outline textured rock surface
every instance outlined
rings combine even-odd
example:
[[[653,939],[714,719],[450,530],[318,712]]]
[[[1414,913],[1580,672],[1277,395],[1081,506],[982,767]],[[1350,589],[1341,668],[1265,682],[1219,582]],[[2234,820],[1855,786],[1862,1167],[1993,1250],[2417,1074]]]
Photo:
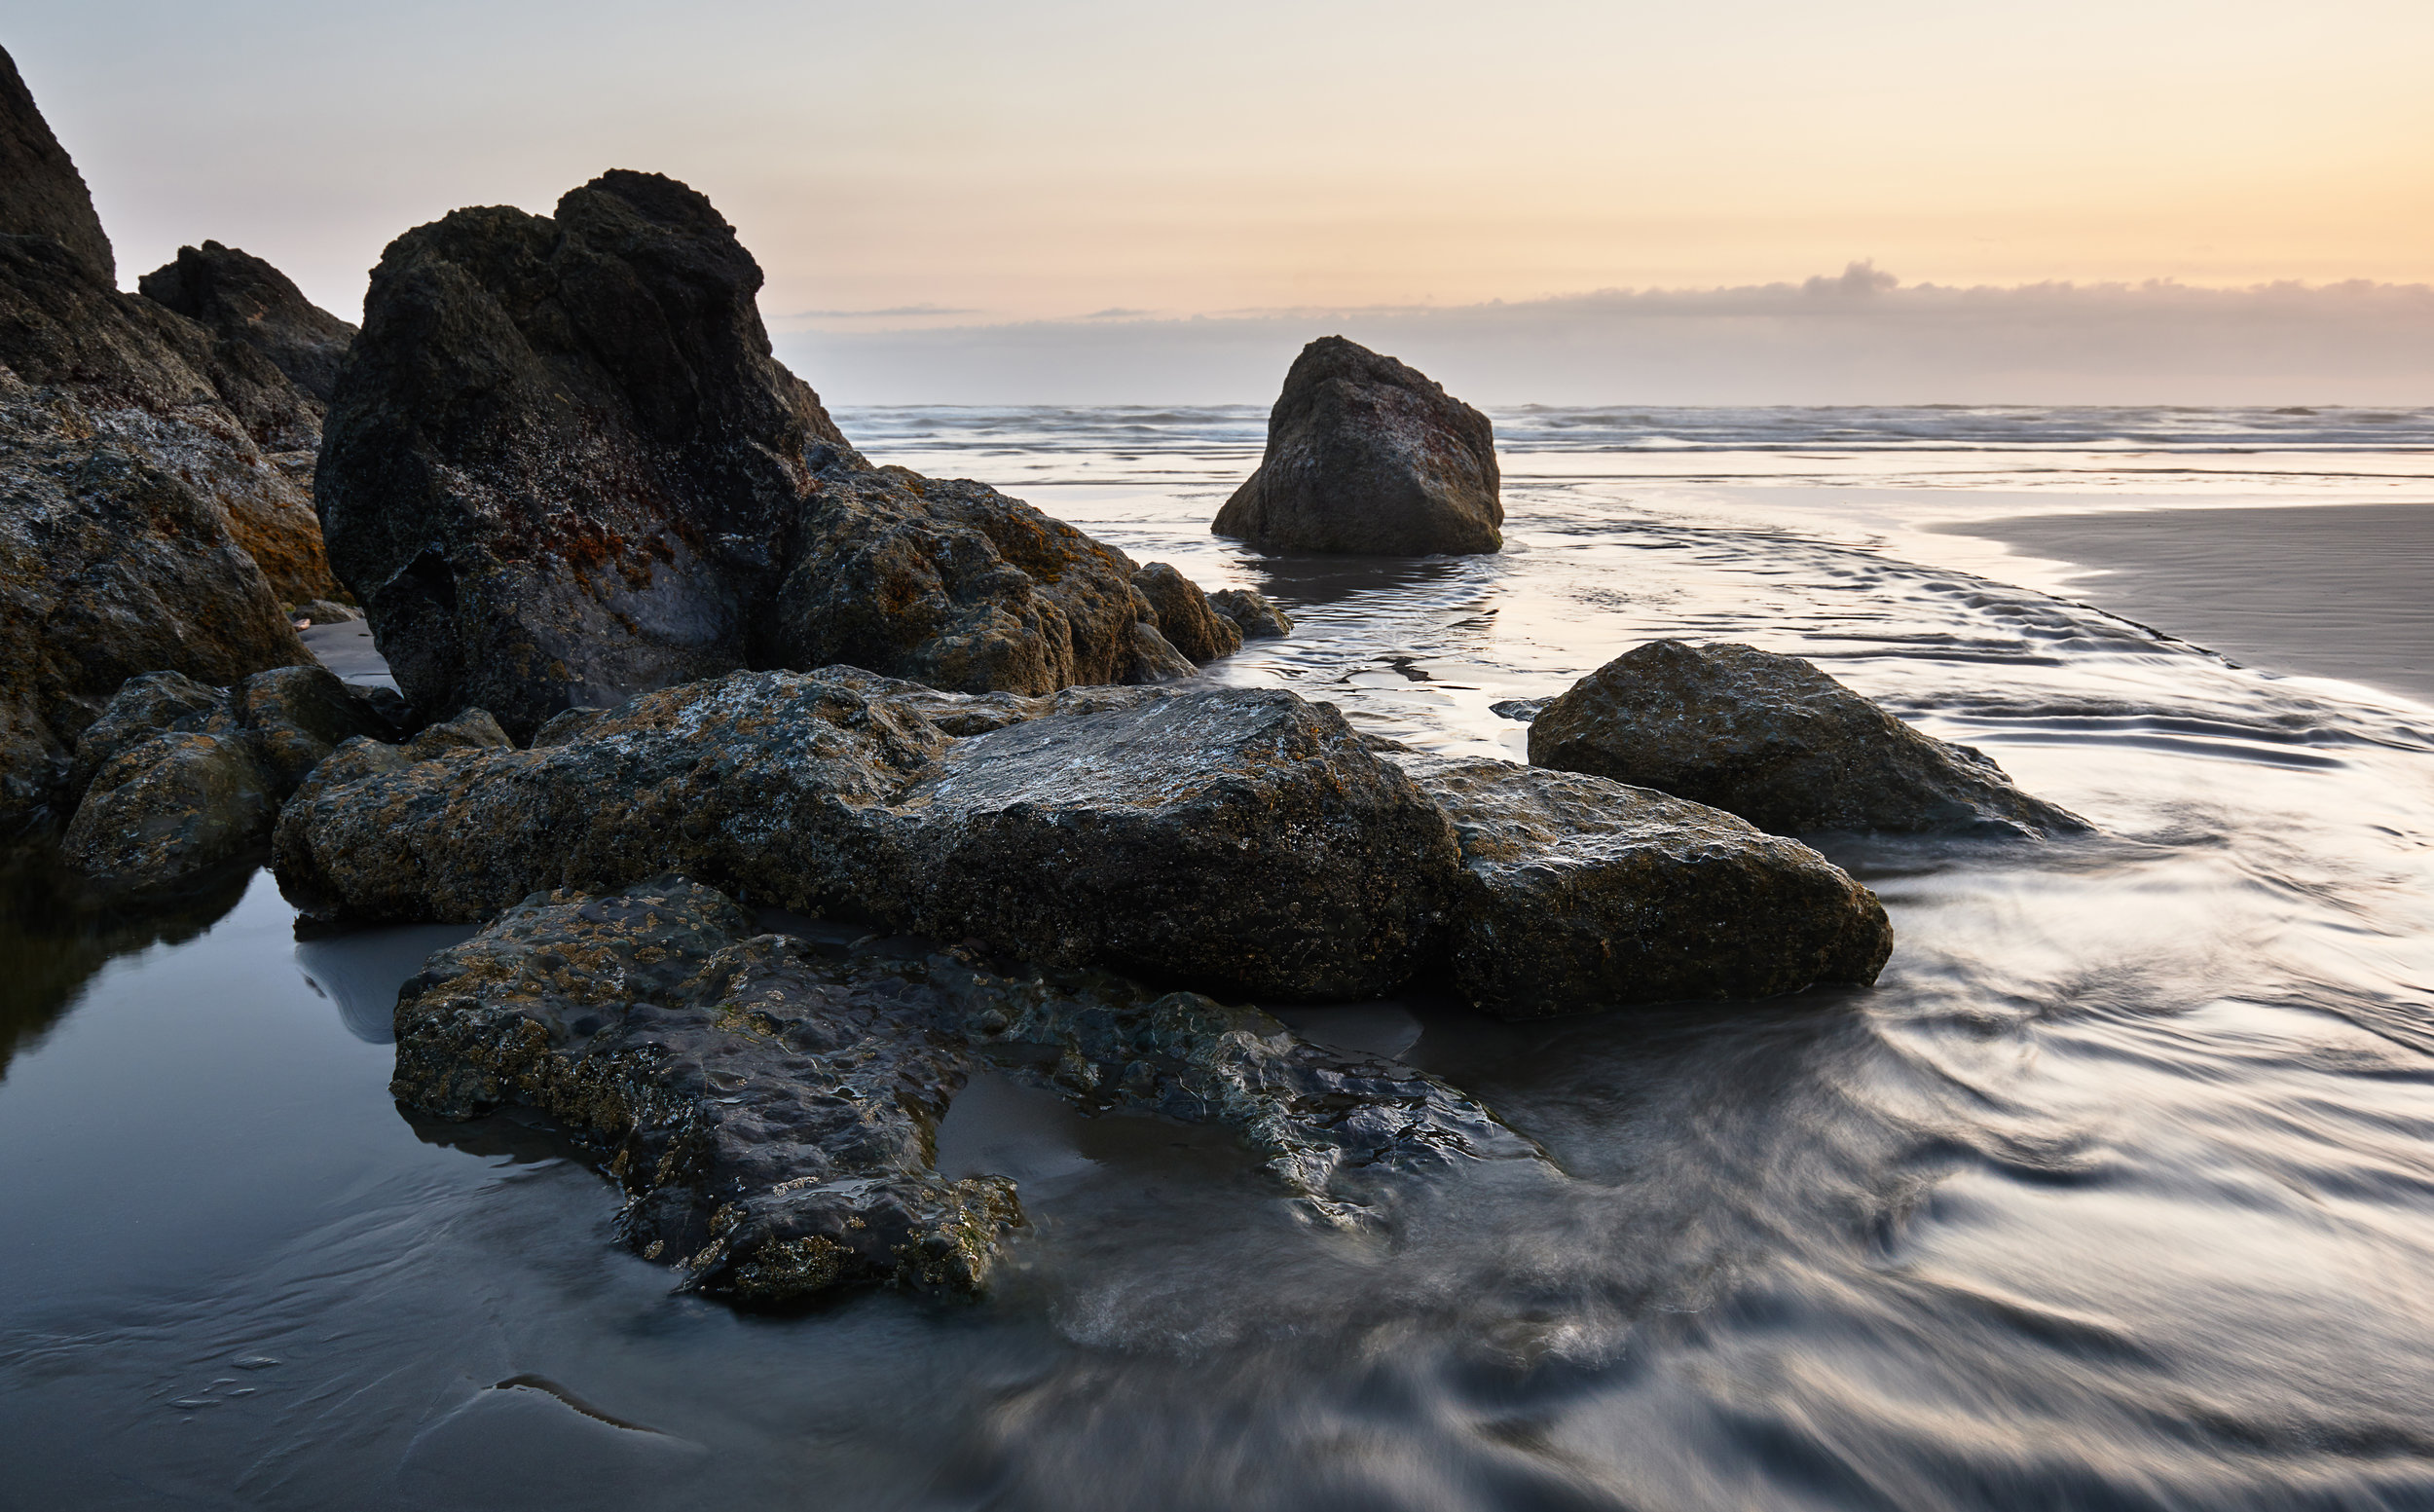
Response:
[[[112,250],[80,173],[50,129],[8,54],[0,50],[0,235],[46,237],[61,245],[99,284],[115,284],[115,264]]]
[[[1211,529],[1274,551],[1403,555],[1495,552],[1501,548],[1500,482],[1490,421],[1416,370],[1339,336],[1310,342],[1292,365],[1271,416],[1264,461],[1225,503]]]
[[[1820,983],[1871,983],[1892,950],[1892,929],[1876,897],[1806,845],[1764,832],[1728,813],[1610,780],[1493,760],[1398,752],[1393,756],[1445,810],[1459,835],[1464,868],[1449,942],[1455,987],[1475,1004],[1508,1018],[1536,1017],[1649,1001],[1772,996]]]
[[[278,606],[336,590],[320,555],[318,529],[296,476],[315,434],[311,402],[259,353],[244,348],[223,360],[211,333],[157,304],[114,288],[110,249],[82,183],[3,53],[0,56],[0,833],[48,827],[64,817],[68,748],[129,676],[172,669],[223,686],[259,668],[309,660]]]
[[[1319,1216],[1358,1222],[1380,1177],[1476,1157],[1531,1158],[1538,1153],[1456,1090],[1395,1063],[1336,1055],[1298,1040],[1268,1015],[1181,993],[1159,996],[1108,976],[1014,978],[978,970],[957,955],[844,950],[754,931],[751,915],[718,893],[676,878],[656,878],[607,896],[535,895],[462,945],[438,953],[399,994],[395,1095],[418,1112],[461,1120],[513,1101],[540,1108],[596,1149],[628,1197],[617,1232],[639,1253],[679,1268],[686,1287],[750,1303],[786,1303],[847,1285],[880,1283],[967,1296],[984,1288],[1005,1233],[1021,1222],[1012,1182],[988,1175],[948,1182],[935,1170],[936,1126],[975,1065],[986,1063],[1061,1093],[1089,1113],[1127,1107],[1235,1128],[1286,1191]]]
[[[262,259],[207,240],[200,247],[182,246],[173,261],[137,279],[140,294],[199,323],[223,342],[236,342],[259,351],[319,408],[332,397],[340,365],[357,328],[311,303],[287,277]]]
[[[1272,998],[1361,997],[1383,989],[1415,968],[1444,908],[1458,863],[1444,817],[1348,730],[1336,711],[1279,690],[1231,690],[1165,696],[1116,689],[1072,690],[1050,698],[958,698],[838,668],[817,674],[741,674],[636,698],[550,747],[450,752],[293,802],[279,824],[279,872],[292,897],[323,916],[477,921],[535,891],[571,886],[600,891],[674,870],[773,904],[879,920],[955,940],[973,938],[1049,964],[1105,963],[1162,981],[1215,984]]]
[[[953,691],[1044,694],[1071,685],[1155,682],[1191,675],[1194,666],[1159,634],[1152,605],[1134,589],[1130,559],[1073,528],[977,482],[928,479],[902,467],[865,468],[833,451],[826,455],[801,521],[800,544],[768,613],[769,661],[798,669],[846,664]]]
[[[331,409],[316,496],[338,572],[363,606],[402,690],[430,715],[487,707],[521,740],[556,714],[741,668],[847,662],[957,689],[1044,693],[1072,683],[1146,681],[1172,670],[1144,660],[1136,626],[1152,616],[1124,555],[984,486],[868,466],[836,430],[811,390],[774,360],[755,302],[762,273],[706,199],[666,177],[616,170],[567,194],[549,219],[507,208],[463,209],[396,239],[374,273],[364,319]]]
[[[100,767],[61,840],[61,856],[100,897],[111,900],[183,891],[259,854],[277,812],[272,785],[242,734],[164,733],[122,752]]]
[[[400,733],[373,703],[319,665],[277,668],[252,676],[236,693],[236,701],[259,761],[280,798],[288,795],[338,745],[359,736],[392,740]]]
[[[1243,637],[1239,626],[1232,618],[1220,613],[1202,591],[1169,564],[1152,563],[1135,570],[1130,581],[1151,604],[1161,635],[1192,661],[1204,663],[1239,649]]]
[[[1333,709],[1277,689],[1229,689],[1150,701],[1129,709],[1027,721],[955,744],[888,808],[919,885],[908,923],[948,939],[974,938],[1052,965],[1099,962],[1160,981],[1184,981],[1273,999],[1365,998],[1384,991],[1416,969],[1447,904],[1457,856],[1447,822],[1399,770],[1379,758]]]
[[[310,660],[255,562],[234,541],[212,498],[147,452],[103,429],[86,407],[57,388],[30,389],[0,375],[0,832],[63,824],[74,803],[69,752],[129,678],[167,669],[223,687],[261,668]]]
[[[1532,764],[1604,776],[1722,808],[1779,834],[1836,830],[1904,832],[1970,831],[2048,834],[2085,831],[2085,821],[2016,789],[1994,761],[1974,750],[1934,740],[1798,658],[1733,644],[1698,645],[1659,640],[1616,658],[1545,706],[1530,725],[1528,748]]]
[[[1291,634],[1293,622],[1283,609],[1255,590],[1235,588],[1219,590],[1207,596],[1210,607],[1234,621],[1243,640],[1285,638]]]
[[[101,768],[125,751],[167,732],[230,734],[240,728],[235,704],[227,688],[210,686],[177,672],[156,672],[129,678],[78,738],[70,779],[73,793],[83,794]]]

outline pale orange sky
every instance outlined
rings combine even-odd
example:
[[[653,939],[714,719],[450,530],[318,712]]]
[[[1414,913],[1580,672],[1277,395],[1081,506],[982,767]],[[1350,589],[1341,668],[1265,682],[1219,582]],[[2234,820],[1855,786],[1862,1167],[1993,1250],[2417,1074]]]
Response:
[[[1697,5],[1244,0],[1199,9],[1065,0],[1032,4],[309,4],[285,0],[5,0],[0,33],[92,186],[129,278],[210,236],[271,258],[332,309],[354,314],[365,271],[394,233],[463,203],[510,203],[544,211],[559,192],[612,165],[669,171],[712,195],[770,274],[762,309],[779,333],[1080,316],[1113,309],[1173,316],[1295,307],[1517,301],[1604,288],[1692,288],[1795,279],[1867,257],[1911,282],[2434,280],[2434,7],[2421,0],[2058,0],[2037,5],[1913,0],[1707,0]]]

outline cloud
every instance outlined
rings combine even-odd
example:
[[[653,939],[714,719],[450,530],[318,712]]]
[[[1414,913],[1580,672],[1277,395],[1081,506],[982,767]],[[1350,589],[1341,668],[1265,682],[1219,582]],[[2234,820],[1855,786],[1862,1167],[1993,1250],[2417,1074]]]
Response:
[[[1335,332],[1405,358],[1475,403],[1633,403],[2434,404],[2434,286],[2363,281],[2209,288],[2171,282],[1955,286],[1906,283],[1863,261],[1806,281],[1693,290],[1604,290],[1552,299],[1442,308],[1354,307],[1156,319],[1088,316],[1072,320],[801,333],[786,342],[787,356],[840,403],[1094,403],[1267,402],[1303,343]]]
[[[1112,307],[1089,313],[1080,318],[1089,320],[1133,319],[1148,316],[1155,313],[1148,310],[1118,307]]]
[[[860,310],[813,310],[796,312],[783,318],[793,320],[912,318],[977,315],[986,312],[973,308],[922,304]]]

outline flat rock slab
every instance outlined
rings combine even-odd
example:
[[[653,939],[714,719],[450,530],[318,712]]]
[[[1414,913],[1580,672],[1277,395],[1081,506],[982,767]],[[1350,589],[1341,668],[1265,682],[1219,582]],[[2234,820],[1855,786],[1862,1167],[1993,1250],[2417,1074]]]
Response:
[[[669,876],[602,896],[536,894],[468,941],[436,954],[398,997],[395,1093],[412,1110],[448,1119],[472,1118],[513,1102],[539,1108],[596,1150],[628,1198],[617,1232],[640,1254],[679,1268],[684,1287],[752,1304],[789,1303],[848,1285],[888,1284],[957,1296],[980,1293],[1020,1212],[1013,1183],[988,1175],[948,1182],[934,1169],[936,1125],[975,1066],[983,1063],[1062,1094],[1088,1113],[1139,1112],[1235,1128],[1290,1199],[1315,1220],[1366,1224],[1391,1179],[1477,1159],[1543,1160],[1541,1153],[1456,1089],[1393,1061],[1339,1054],[1300,1041],[1268,1015],[1185,993],[1158,994],[1103,973],[1011,978],[979,968],[958,953],[894,954],[755,932],[751,915],[719,892]]]
[[[1650,643],[1613,660],[1545,706],[1529,728],[1531,764],[1605,777],[1730,811],[1767,830],[1789,834],[1837,830],[2049,835],[2087,831],[2092,827],[2074,814],[2023,793],[1983,753],[1928,737],[1802,659],[1736,644],[1692,645],[1671,640]]]
[[[1285,1000],[1372,996],[1408,976],[1425,956],[1454,883],[1458,852],[1442,813],[1347,728],[1339,713],[1282,690],[1227,689],[1158,696],[1125,689],[1076,690],[1048,698],[956,697],[842,668],[813,674],[743,673],[642,696],[530,749],[467,749],[409,761],[302,793],[281,818],[277,855],[289,895],[323,917],[479,922],[533,892],[561,887],[608,890],[670,870],[806,912],[857,917],[1001,949],[1051,965],[1106,964],[1156,980]]]
[[[1393,756],[1445,810],[1459,835],[1464,869],[1448,945],[1456,989],[1478,1006],[1507,1018],[1540,1017],[1642,1002],[1774,996],[1822,983],[1872,983],[1892,950],[1892,928],[1876,896],[1813,850],[1713,808],[1597,777],[1479,758],[1456,758],[1405,751]]]

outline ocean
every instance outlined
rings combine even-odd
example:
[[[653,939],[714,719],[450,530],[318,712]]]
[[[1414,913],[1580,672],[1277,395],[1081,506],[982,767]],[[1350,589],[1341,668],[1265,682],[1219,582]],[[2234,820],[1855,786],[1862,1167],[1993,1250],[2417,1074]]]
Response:
[[[2236,1508],[2434,1507],[2434,637],[2421,585],[2434,538],[2434,411],[1927,408],[1498,411],[1509,549],[1463,559],[1269,558],[1206,535],[1206,521],[1260,453],[1259,409],[842,409],[836,418],[875,460],[991,482],[1147,560],[1276,598],[1298,629],[1207,669],[1218,682],[1290,686],[1377,732],[1445,751],[1522,756],[1525,726],[1494,706],[1546,695],[1652,637],[1738,640],[1799,655],[2099,825],[2096,837],[2040,844],[1839,835],[1816,843],[1885,899],[1898,945],[1876,987],[1505,1025],[1430,996],[1284,1013],[1309,1037],[1403,1057],[1476,1094],[1551,1153],[1567,1180],[1518,1183],[1493,1165],[1414,1184],[1383,1235],[1312,1231],[1222,1135],[1132,1117],[1090,1119],[1009,1083],[976,1083],[940,1130],[941,1167],[1014,1175],[1032,1222],[990,1301],[955,1308],[881,1293],[778,1317],[669,1294],[670,1274],[612,1243],[612,1188],[545,1124],[409,1120],[388,1097],[387,1012],[397,984],[459,928],[384,929],[302,941],[267,874],[167,919],[99,924],[20,896],[0,932],[0,1506],[366,1508]]]

